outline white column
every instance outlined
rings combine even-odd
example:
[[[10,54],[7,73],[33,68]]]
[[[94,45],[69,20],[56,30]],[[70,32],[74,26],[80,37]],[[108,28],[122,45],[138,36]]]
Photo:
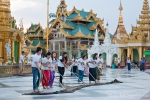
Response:
[[[55,43],[53,41],[53,51],[55,51]]]

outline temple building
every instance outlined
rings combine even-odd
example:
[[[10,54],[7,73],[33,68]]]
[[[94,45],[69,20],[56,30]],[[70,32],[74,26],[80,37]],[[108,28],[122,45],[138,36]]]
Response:
[[[72,58],[72,55],[77,55],[75,56],[81,57],[81,55],[83,55],[87,53],[87,49],[93,44],[94,39],[94,35],[97,28],[99,35],[98,33],[99,42],[102,43],[105,36],[105,31],[106,31],[103,25],[104,20],[102,20],[99,18],[97,18],[97,14],[93,13],[92,9],[88,12],[84,11],[84,9],[80,10],[78,10],[74,7],[70,13],[67,9],[67,6],[65,2],[65,0],[61,0],[60,3],[60,4],[57,9],[56,15],[56,19],[52,20],[50,24],[49,33],[49,45],[50,43],[49,50],[52,51],[58,51],[58,55],[61,55],[63,51],[69,52],[68,53],[69,58]],[[46,32],[44,35],[44,39],[46,39]]]
[[[31,23],[31,25],[25,34],[25,38],[26,44],[28,49],[32,51],[30,52],[34,53],[32,54],[36,53],[36,48],[38,47],[42,47],[45,54],[46,44],[45,38],[44,40],[43,37],[44,30],[40,24],[39,22],[39,24],[35,24]]]
[[[11,15],[10,4],[10,0],[0,0],[0,64],[1,66],[2,62],[4,63],[11,59],[13,63],[18,62],[18,59],[21,54],[22,48],[22,44],[24,43],[23,39],[24,41],[23,25],[23,23],[20,23],[20,28],[17,28],[16,24],[15,26],[16,20]],[[7,54],[8,50],[6,50],[6,44],[9,44],[7,45],[12,47],[9,47],[10,55]]]
[[[119,44],[120,50],[119,49],[120,53],[120,57],[122,61],[126,61],[124,60],[128,57],[130,57],[132,62],[139,62],[140,60],[143,56],[143,52],[150,48],[150,13],[148,0],[144,0],[143,5],[142,12],[141,10],[141,15],[139,15],[139,20],[137,20],[137,26],[132,26],[132,31],[129,35],[128,37],[121,37],[122,32],[121,29],[118,32],[116,31],[118,35],[118,38],[115,39],[116,43]],[[150,56],[146,56],[147,61],[149,61],[150,60]],[[125,34],[127,33],[123,33]],[[128,35],[124,35],[126,36]]]

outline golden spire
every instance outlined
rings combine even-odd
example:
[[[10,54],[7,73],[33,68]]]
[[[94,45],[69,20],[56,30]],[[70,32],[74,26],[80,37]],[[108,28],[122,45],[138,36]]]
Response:
[[[120,12],[118,24],[121,25],[123,25],[123,19],[122,12],[123,8],[121,2],[121,0],[120,1],[120,7],[119,8]]]
[[[123,38],[127,38],[128,36],[128,35],[124,26],[123,22],[123,18],[122,13],[123,7],[121,1],[122,0],[120,0],[120,4],[119,8],[120,12],[118,23],[118,25],[112,39],[114,42],[117,37],[118,29],[120,32],[120,37]]]

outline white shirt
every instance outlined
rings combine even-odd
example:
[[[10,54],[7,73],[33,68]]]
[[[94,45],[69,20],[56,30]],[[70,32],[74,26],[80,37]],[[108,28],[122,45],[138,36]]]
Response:
[[[19,61],[19,63],[22,63],[22,60],[24,63],[24,55],[21,55]]]
[[[92,57],[90,61],[93,62],[94,61],[96,63],[94,64],[95,63],[90,63],[90,66],[88,67],[92,68],[96,68],[96,64],[97,64],[99,60],[97,58],[97,60],[93,60],[93,59]]]
[[[55,67],[57,64],[57,60],[55,59],[51,60],[53,59],[50,59],[52,63],[52,67],[51,70],[55,71]]]
[[[58,67],[65,67],[63,63],[61,62],[62,58],[62,56],[60,56],[58,62]]]
[[[118,58],[118,63],[120,63],[120,60]]]
[[[81,58],[79,59],[78,60],[79,63],[78,70],[82,70],[83,72],[84,68],[85,66],[86,68],[86,65],[88,61],[89,60],[84,60]],[[84,65],[81,64],[83,61]]]
[[[130,59],[127,59],[127,63],[131,63]]]
[[[102,68],[104,60],[103,62],[103,58],[98,58],[99,59],[97,59],[99,63],[100,61],[99,68]]]
[[[32,56],[32,60],[31,67],[37,67],[35,62],[38,62],[38,67],[40,67],[41,63],[41,55],[38,55],[36,54]]]
[[[103,59],[104,58],[98,58],[98,62],[99,60],[102,64],[104,62]]]
[[[49,59],[46,58],[46,56],[43,60],[42,58],[42,63],[47,64],[49,64],[53,62]],[[48,66],[42,66],[42,70],[49,70]]]
[[[73,58],[72,61],[74,65],[74,66],[78,66],[78,63],[76,58],[75,62]]]

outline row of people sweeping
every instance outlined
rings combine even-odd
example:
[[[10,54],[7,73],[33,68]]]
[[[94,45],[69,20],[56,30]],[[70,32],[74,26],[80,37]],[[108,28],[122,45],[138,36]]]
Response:
[[[74,67],[78,66],[78,78],[79,76],[78,81],[78,83],[82,83],[80,82],[84,83],[83,79],[84,75],[90,76],[89,77],[89,83],[91,83],[91,81],[94,81],[95,83],[100,82],[100,76],[102,73],[102,69],[104,61],[103,62],[102,54],[99,54],[99,57],[97,53],[95,53],[91,59],[87,59],[87,57],[85,54],[82,58],[78,59],[75,59],[75,58],[72,60],[73,66]],[[77,68],[73,68],[74,75],[76,73],[74,69],[75,69]]]
[[[94,54],[93,58],[92,58],[89,60],[87,60],[87,56],[83,56],[83,57],[77,60],[77,59],[73,61],[69,62],[67,56],[67,52],[65,52],[61,55],[57,61],[57,54],[56,52],[52,52],[52,54],[49,52],[47,53],[45,58],[41,58],[42,50],[42,48],[38,47],[37,48],[36,53],[32,58],[32,62],[31,67],[32,65],[33,81],[33,88],[34,92],[39,92],[39,90],[40,78],[42,81],[42,85],[44,89],[47,89],[52,88],[55,76],[56,68],[57,66],[58,70],[59,78],[59,82],[60,86],[62,86],[64,85],[62,81],[63,80],[63,76],[65,72],[65,68],[68,68],[73,66],[77,63],[79,63],[78,69],[79,71],[78,80],[79,84],[80,82],[84,83],[83,79],[84,75],[84,69],[87,67],[89,67],[89,81],[91,84],[91,81],[99,82],[100,78],[100,74],[102,70],[103,59],[101,58],[101,53],[99,56],[100,56],[100,58],[99,58],[97,53]],[[42,75],[42,80],[41,78]]]

